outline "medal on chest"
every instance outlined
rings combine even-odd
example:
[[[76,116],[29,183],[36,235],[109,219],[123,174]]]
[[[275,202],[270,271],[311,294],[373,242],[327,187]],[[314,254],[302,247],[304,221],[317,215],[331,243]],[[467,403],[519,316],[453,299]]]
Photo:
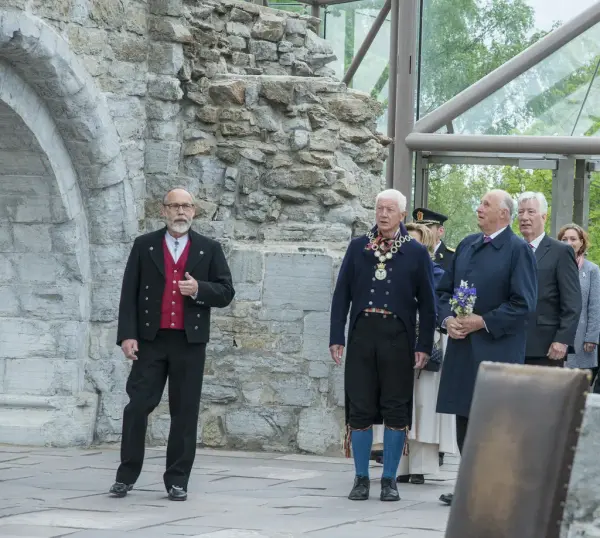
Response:
[[[393,242],[392,246],[386,251],[385,244],[382,242],[376,242],[376,238],[373,232],[369,232],[367,235],[370,241],[367,248],[373,251],[375,256],[379,262],[376,264],[375,275],[374,275],[377,280],[382,280],[386,279],[387,275],[386,263],[391,260],[398,251],[403,243],[411,240],[412,239],[410,235],[402,236],[397,235]]]

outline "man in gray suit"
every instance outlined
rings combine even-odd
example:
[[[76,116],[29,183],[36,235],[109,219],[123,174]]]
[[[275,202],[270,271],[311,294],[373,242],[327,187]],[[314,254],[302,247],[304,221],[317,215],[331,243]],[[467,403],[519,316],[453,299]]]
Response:
[[[562,367],[569,348],[573,346],[582,306],[578,269],[573,248],[550,237],[544,233],[544,226],[547,220],[548,204],[543,194],[538,192],[525,192],[518,197],[518,221],[521,234],[533,250],[537,261],[538,289],[536,312],[529,317],[528,325],[525,363],[530,365]]]

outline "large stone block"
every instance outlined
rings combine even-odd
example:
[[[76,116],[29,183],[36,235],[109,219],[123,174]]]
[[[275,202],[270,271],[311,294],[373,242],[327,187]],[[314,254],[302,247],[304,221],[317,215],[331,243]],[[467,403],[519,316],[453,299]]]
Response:
[[[265,407],[257,409],[244,409],[234,410],[228,413],[225,417],[225,427],[227,435],[235,437],[247,441],[263,441],[279,437],[283,434],[284,430],[290,426],[293,420],[291,411],[282,410],[277,408],[269,408]]]
[[[598,452],[600,448],[600,395],[590,394],[588,398],[572,470],[564,516],[561,538],[591,538],[598,535],[590,530],[598,523],[598,515],[600,508],[600,465],[598,465]]]
[[[325,255],[307,254],[268,253],[265,257],[265,276],[263,298],[264,305],[268,307],[279,307],[299,310],[322,311],[329,311],[331,296],[331,281],[332,261],[330,257]]]
[[[183,66],[184,60],[183,48],[181,44],[171,43],[160,42],[156,43],[152,43],[148,60],[149,68],[153,72],[158,74],[175,76]]]
[[[98,395],[91,393],[81,392],[75,395],[36,396],[0,394],[0,443],[7,444],[38,446],[72,447],[77,446],[89,446],[94,439],[94,427],[96,423],[96,414],[98,407]]]
[[[331,410],[319,408],[312,409],[304,409],[300,414],[297,438],[298,448],[304,451],[315,454],[324,454],[341,455],[341,451],[343,435],[342,420]]]
[[[48,396],[57,395],[74,394],[81,389],[83,376],[80,362],[65,360],[61,358],[53,359],[46,358],[42,359],[30,358],[23,359],[6,359],[5,363],[4,386],[4,393],[9,394]]]
[[[229,262],[232,274],[233,281],[236,283],[240,282],[251,282],[256,283],[261,282],[263,278],[264,256],[262,252],[254,250],[236,250],[232,252]]]
[[[163,174],[168,175],[177,174],[179,167],[179,161],[181,150],[181,144],[177,142],[148,141],[146,145],[146,173],[151,174]]]
[[[52,358],[57,356],[57,343],[50,323],[45,321],[34,321],[29,319],[19,318],[0,318],[0,356],[6,357],[17,358],[45,357]]]
[[[304,319],[303,344],[303,348],[302,352],[304,357],[311,361],[330,362],[329,345],[329,338],[330,316],[329,312],[308,312]]]

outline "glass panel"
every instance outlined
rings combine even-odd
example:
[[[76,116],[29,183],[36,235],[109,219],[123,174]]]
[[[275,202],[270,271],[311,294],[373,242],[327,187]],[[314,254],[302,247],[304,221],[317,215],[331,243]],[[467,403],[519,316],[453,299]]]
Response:
[[[356,53],[364,41],[376,18],[386,0],[363,0],[340,5],[334,5],[327,8],[324,17],[325,38],[332,46],[338,59],[327,66],[335,71],[335,77],[341,80],[348,69]],[[355,89],[366,92],[384,104],[384,113],[378,120],[378,129],[382,132],[387,132],[387,115],[390,27],[390,16],[388,15],[357,71],[349,86]]]
[[[468,134],[505,134],[552,135],[595,134],[598,130],[594,106],[600,96],[595,90],[600,54],[600,25],[596,25],[514,80],[453,121],[455,133]],[[585,106],[588,99],[589,106]]]
[[[269,7],[285,11],[289,11],[302,14],[309,15],[311,11],[310,6],[296,2],[292,0],[269,0]]]
[[[424,116],[524,50],[554,28],[594,4],[596,0],[517,0],[508,2],[500,0],[423,0],[423,24],[421,54],[421,89],[419,103],[419,118]]]

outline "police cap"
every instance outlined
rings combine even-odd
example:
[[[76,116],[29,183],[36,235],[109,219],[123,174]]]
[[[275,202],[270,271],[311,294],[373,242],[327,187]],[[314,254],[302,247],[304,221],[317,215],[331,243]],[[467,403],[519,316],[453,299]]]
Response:
[[[426,208],[417,208],[413,211],[412,215],[415,222],[416,223],[427,225],[437,224],[438,225],[443,225],[446,220],[448,220],[448,217],[440,213],[431,210]]]

